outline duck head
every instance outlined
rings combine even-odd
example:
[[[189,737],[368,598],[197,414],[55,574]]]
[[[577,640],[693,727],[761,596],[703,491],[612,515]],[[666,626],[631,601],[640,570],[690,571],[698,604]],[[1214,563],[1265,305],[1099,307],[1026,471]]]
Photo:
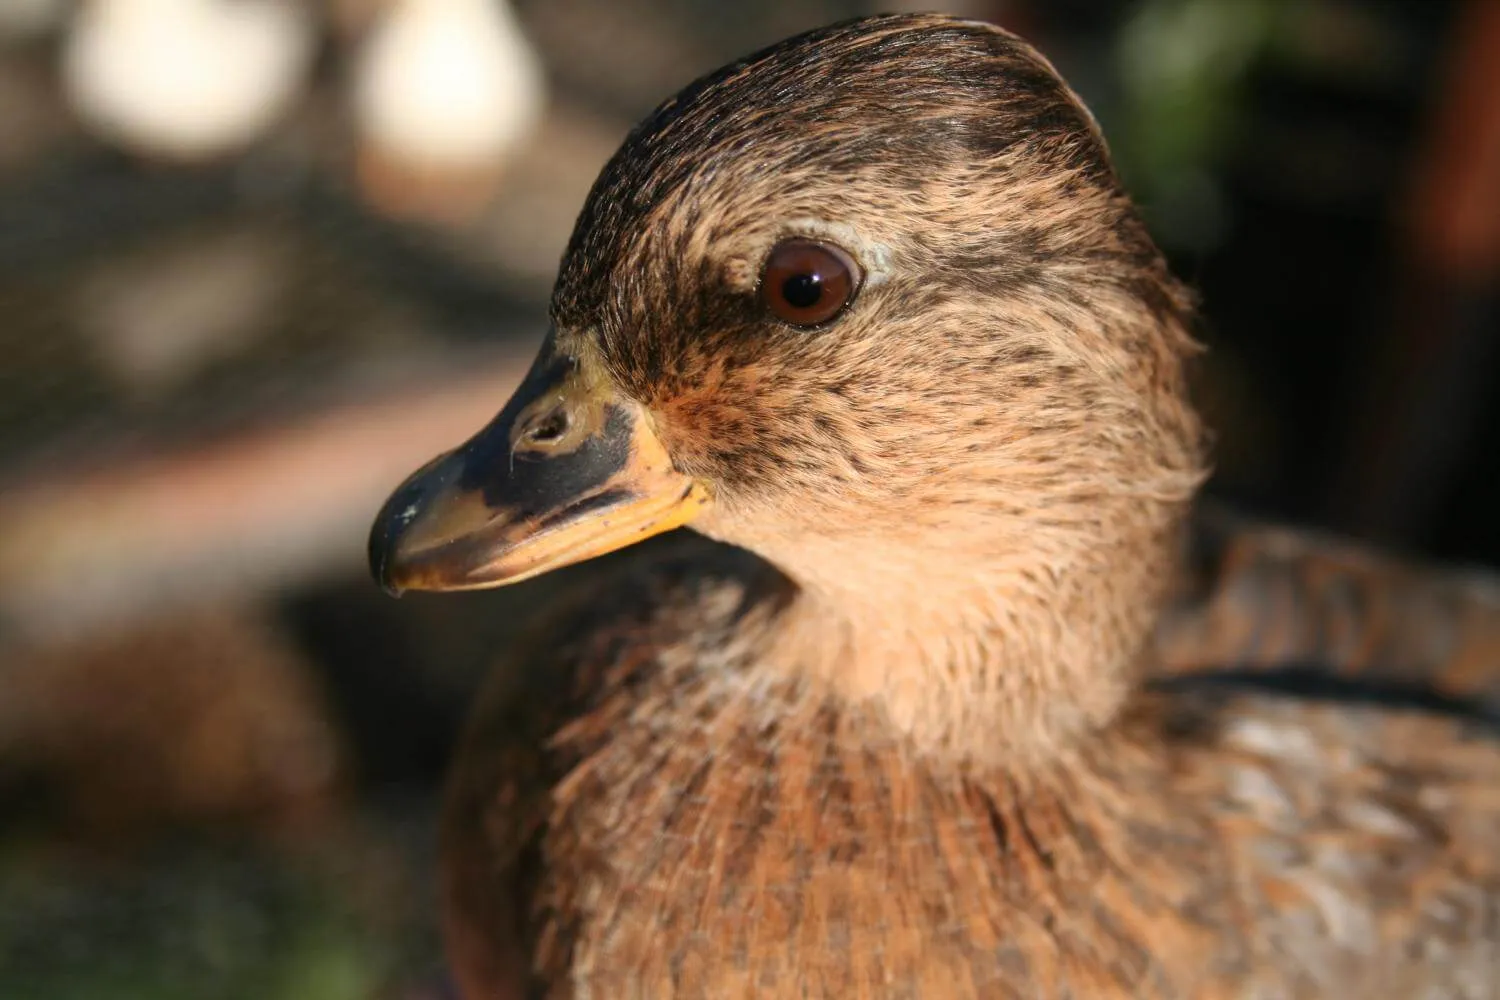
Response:
[[[1044,728],[1067,731],[1112,712],[1158,608],[1175,527],[1201,475],[1200,427],[1183,391],[1189,306],[1120,187],[1094,120],[1043,58],[1017,38],[985,23],[900,14],[845,23],[788,40],[691,84],[634,130],[594,184],[563,260],[551,308],[553,329],[526,381],[493,424],[401,485],[378,518],[370,546],[375,573],[389,588],[460,589],[508,583],[684,525],[759,553],[797,583],[807,615],[788,658],[829,675],[855,695],[881,698],[907,728],[950,743],[968,713],[1056,717]]]

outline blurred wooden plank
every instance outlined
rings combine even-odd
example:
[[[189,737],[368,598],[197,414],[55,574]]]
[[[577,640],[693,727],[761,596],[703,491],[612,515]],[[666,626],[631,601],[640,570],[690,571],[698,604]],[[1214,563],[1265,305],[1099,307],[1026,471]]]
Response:
[[[213,444],[51,477],[40,471],[0,494],[0,635],[37,641],[170,608],[274,591],[329,574],[361,571],[369,522],[388,493],[404,476],[437,453],[462,442],[498,411],[530,363],[529,351],[504,356],[460,375],[426,379],[367,402],[347,403],[287,425],[245,433]]]
[[[1411,252],[1418,265],[1462,281],[1483,281],[1500,275],[1500,4],[1490,0],[1469,0],[1457,18],[1453,52],[1440,102],[1434,112],[1432,135],[1418,168],[1406,226],[1412,238]]]

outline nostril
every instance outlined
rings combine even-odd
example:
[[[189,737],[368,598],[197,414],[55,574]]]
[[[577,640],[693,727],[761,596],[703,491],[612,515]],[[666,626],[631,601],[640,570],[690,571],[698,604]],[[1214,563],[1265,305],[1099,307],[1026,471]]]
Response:
[[[549,445],[557,443],[564,437],[570,426],[570,420],[566,410],[554,410],[538,420],[525,432],[524,439],[526,443],[534,445]]]

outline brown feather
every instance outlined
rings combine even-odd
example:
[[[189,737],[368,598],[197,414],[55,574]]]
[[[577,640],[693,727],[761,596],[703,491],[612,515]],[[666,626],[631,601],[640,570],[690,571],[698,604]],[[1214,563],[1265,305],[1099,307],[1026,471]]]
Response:
[[[851,22],[784,42],[690,86],[636,129],[594,186],[562,266],[553,306],[557,342],[596,360],[621,392],[643,405],[679,468],[715,489],[704,532],[757,554],[691,539],[598,585],[496,673],[462,747],[445,818],[445,895],[454,963],[468,997],[1322,998],[1490,996],[1496,972],[1500,760],[1489,717],[1472,703],[1292,684],[1275,666],[1357,671],[1459,697],[1487,692],[1494,610],[1476,590],[1361,570],[1355,558],[1255,529],[1200,527],[1183,566],[1179,542],[1204,467],[1202,434],[1183,385],[1191,307],[1117,183],[1095,123],[1042,57],[994,27],[929,15]],[[770,244],[789,234],[837,240],[868,272],[856,303],[826,330],[792,330],[760,311],[754,281]],[[1425,648],[1415,612],[1364,613],[1388,585],[1404,607],[1436,602],[1441,643]]]
[[[1322,533],[1259,523],[1217,505],[1203,504],[1192,522],[1173,599],[1159,623],[1156,655],[1169,672],[1209,669],[1326,670],[1398,689],[1495,704],[1500,692],[1500,580],[1490,573],[1424,565],[1364,549]]]

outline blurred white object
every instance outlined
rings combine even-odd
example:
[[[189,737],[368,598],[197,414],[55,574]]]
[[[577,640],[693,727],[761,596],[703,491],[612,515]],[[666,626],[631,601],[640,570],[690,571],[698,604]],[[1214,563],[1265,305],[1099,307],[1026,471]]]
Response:
[[[0,0],[0,40],[14,39],[23,41],[43,37],[58,27],[71,6],[71,0]]]
[[[63,49],[63,75],[69,100],[86,123],[112,141],[144,154],[179,160],[200,160],[232,152],[256,140],[289,109],[308,74],[316,31],[307,7],[298,0],[89,0],[80,11]]]
[[[394,0],[365,42],[355,69],[353,103],[362,143],[360,158],[361,177],[370,196],[388,210],[449,217],[480,205],[491,194],[505,163],[537,126],[546,96],[542,67],[506,0]]]

